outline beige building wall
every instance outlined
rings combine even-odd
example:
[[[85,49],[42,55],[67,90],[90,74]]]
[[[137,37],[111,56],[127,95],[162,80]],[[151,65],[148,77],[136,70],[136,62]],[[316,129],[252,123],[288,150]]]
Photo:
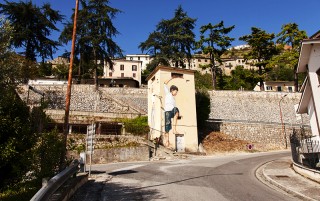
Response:
[[[186,151],[198,151],[198,135],[196,113],[195,90],[194,71],[190,70],[160,66],[153,71],[147,79],[148,81],[148,119],[151,130],[151,138],[153,139],[160,136],[164,131],[164,104],[165,99],[164,86],[164,82],[172,77],[179,76],[183,78],[174,78],[168,83],[168,87],[175,84],[179,90],[177,96],[175,96],[177,107],[179,108],[181,119],[178,119],[177,126],[177,131],[182,135],[174,135],[171,129],[169,135],[170,143],[172,148],[177,148],[178,144],[176,142],[177,139],[182,136],[183,140],[183,145]]]
[[[116,60],[112,61],[114,62],[113,70],[111,70],[107,64],[105,64],[104,69],[104,78],[133,78],[133,79],[138,81],[139,83],[139,87],[141,84],[141,66],[142,62],[140,61],[120,60]]]

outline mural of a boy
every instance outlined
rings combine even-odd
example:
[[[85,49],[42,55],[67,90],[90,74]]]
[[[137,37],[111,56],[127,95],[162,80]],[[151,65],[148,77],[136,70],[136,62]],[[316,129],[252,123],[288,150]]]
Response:
[[[171,80],[175,78],[176,77],[172,77],[172,78],[164,82],[165,102],[164,110],[166,111],[164,112],[165,118],[165,133],[163,137],[162,135],[162,141],[164,146],[169,146],[169,133],[171,129],[173,129],[173,133],[176,134],[178,133],[176,129],[177,121],[177,120],[179,116],[179,110],[176,104],[175,97],[178,93],[178,87],[174,85],[171,85],[169,89],[168,86],[168,84]],[[173,123],[171,120],[173,117]]]

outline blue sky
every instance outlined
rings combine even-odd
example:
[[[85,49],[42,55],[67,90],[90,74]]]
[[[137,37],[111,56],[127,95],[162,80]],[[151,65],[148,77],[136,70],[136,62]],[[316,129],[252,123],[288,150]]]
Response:
[[[252,0],[228,0],[224,1],[220,0],[110,0],[110,6],[120,10],[123,12],[118,14],[113,22],[120,34],[114,39],[120,47],[124,50],[124,54],[137,54],[141,53],[138,47],[139,44],[147,39],[148,35],[155,30],[157,24],[163,19],[170,19],[174,16],[174,12],[180,4],[189,17],[197,19],[195,29],[193,30],[199,40],[199,30],[201,26],[210,23],[215,24],[223,20],[226,26],[235,25],[235,29],[230,33],[230,36],[236,38],[232,45],[239,45],[244,43],[238,40],[239,37],[250,33],[250,29],[254,26],[263,29],[270,33],[276,33],[280,32],[282,24],[297,22],[300,29],[306,31],[309,36],[320,30],[320,14],[319,10],[320,4],[320,0],[310,0],[306,1],[296,0],[266,0],[262,1]],[[32,0],[36,5],[40,6],[45,2],[50,3],[53,9],[58,10],[69,20],[75,6],[75,0]],[[66,50],[70,52],[71,43],[64,47],[60,47],[54,57],[58,56]],[[52,39],[58,39],[59,33],[53,33]],[[62,30],[62,23],[57,26]],[[1,4],[5,1],[0,0]]]

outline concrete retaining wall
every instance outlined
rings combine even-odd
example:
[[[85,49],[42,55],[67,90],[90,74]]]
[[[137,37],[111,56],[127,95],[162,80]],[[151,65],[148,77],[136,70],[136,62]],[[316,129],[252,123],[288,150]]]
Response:
[[[149,159],[149,150],[148,146],[140,146],[138,147],[125,147],[117,148],[99,149],[95,149],[93,154],[92,157],[92,164],[103,164],[117,162],[141,161],[148,161]],[[69,151],[67,156],[74,158],[80,158],[80,155],[75,151]],[[87,153],[86,159],[86,163],[88,166],[90,157]]]

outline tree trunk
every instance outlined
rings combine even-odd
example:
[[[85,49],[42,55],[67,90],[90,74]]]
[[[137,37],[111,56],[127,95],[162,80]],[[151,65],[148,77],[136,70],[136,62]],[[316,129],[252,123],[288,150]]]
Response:
[[[212,84],[213,90],[216,90],[216,71],[215,67],[211,67],[212,77]]]
[[[82,83],[81,82],[81,72],[82,58],[82,53],[80,53],[79,65],[78,70],[78,84]]]
[[[262,66],[259,66],[259,73],[260,79],[259,77],[260,87],[260,91],[265,91],[264,88],[264,83],[262,77],[261,79],[262,73]]]
[[[211,67],[212,79],[212,84],[213,90],[216,90],[216,71],[214,57],[212,52],[211,51],[210,56]],[[213,47],[213,44],[212,45]]]
[[[96,90],[98,90],[98,86],[99,88],[98,83],[98,78],[97,65],[97,61],[96,52],[95,47],[93,50],[95,63],[94,66],[94,75],[95,83],[94,81]]]

